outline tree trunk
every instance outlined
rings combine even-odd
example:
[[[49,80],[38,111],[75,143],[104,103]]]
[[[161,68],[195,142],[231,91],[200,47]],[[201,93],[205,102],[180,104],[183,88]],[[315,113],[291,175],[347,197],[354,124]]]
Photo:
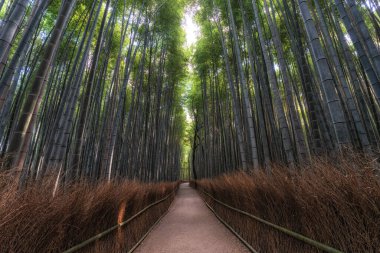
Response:
[[[5,25],[2,28],[2,32],[0,35],[0,73],[2,72],[6,63],[11,45],[11,44],[15,37],[24,16],[29,2],[29,0],[17,0],[14,4],[14,6]]]
[[[236,129],[238,140],[239,152],[243,170],[247,170],[247,164],[246,155],[244,147],[242,130],[241,125],[240,115],[240,111],[238,108],[238,104],[237,97],[235,89],[232,78],[230,66],[227,49],[225,44],[225,40],[222,29],[219,23],[217,23],[218,28],[221,41],[223,49],[223,53],[224,55],[223,57],[225,62],[226,68],[227,77],[232,97],[233,105],[233,112]]]
[[[9,166],[17,165],[19,152],[25,140],[24,137],[30,123],[31,118],[36,105],[37,105],[38,97],[43,91],[46,77],[49,71],[51,63],[58,48],[60,39],[67,24],[72,10],[77,0],[66,0],[61,7],[57,21],[44,53],[41,63],[36,73],[36,75],[27,96],[26,101],[23,106],[21,112],[21,116],[17,123],[7,151],[10,155],[9,162]]]
[[[310,12],[307,2],[307,0],[299,0],[298,2],[301,14],[310,45],[312,50],[311,51],[314,57],[316,67],[326,99],[326,101],[334,129],[335,134],[339,145],[342,146],[350,144],[349,134],[343,109],[336,91],[331,71],[328,65],[327,60],[325,56],[312,18]]]
[[[245,113],[246,111],[246,116],[248,123],[248,131],[249,141],[251,153],[253,164],[253,168],[257,169],[259,165],[258,158],[257,145],[254,126],[253,119],[251,102],[249,97],[247,83],[243,70],[240,48],[239,47],[239,42],[236,30],[231,4],[230,0],[227,0],[228,6],[229,17],[232,35],[233,35],[233,41],[235,52],[237,62],[237,66],[240,78],[240,82],[242,87],[243,97],[243,103],[246,108]]]

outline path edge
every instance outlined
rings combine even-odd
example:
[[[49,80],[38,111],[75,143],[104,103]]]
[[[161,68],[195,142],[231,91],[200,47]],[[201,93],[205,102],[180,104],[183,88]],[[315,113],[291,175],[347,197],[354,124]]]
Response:
[[[168,208],[158,219],[150,228],[140,239],[133,247],[132,249],[127,252],[129,253],[133,253],[143,242],[146,238],[157,226],[164,217],[169,213],[170,209],[171,208],[174,201],[175,195],[176,197],[176,191],[173,199],[170,204]]]
[[[226,222],[220,217],[210,205],[206,202],[201,194],[197,191],[203,201],[208,208],[221,223],[242,243],[250,252],[255,253],[260,253],[257,251],[243,238]]]

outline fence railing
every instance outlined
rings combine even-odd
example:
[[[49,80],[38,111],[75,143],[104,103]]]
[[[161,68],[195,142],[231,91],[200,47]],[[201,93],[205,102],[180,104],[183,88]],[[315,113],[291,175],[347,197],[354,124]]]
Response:
[[[257,221],[285,234],[307,244],[325,252],[330,253],[344,253],[339,250],[317,241],[298,233],[278,225],[272,223],[254,215],[241,210],[231,206],[215,198],[204,190],[198,188],[201,192],[210,198],[216,203],[233,211],[241,214],[252,219]],[[211,206],[205,201],[207,205],[214,214],[216,214],[217,218],[223,222],[230,230],[233,230],[233,228],[219,216]],[[251,245],[238,235],[236,231],[232,231],[252,252],[258,252],[253,249]]]
[[[165,197],[149,205],[128,219],[94,236],[78,244],[63,252],[64,253],[71,253],[76,252],[81,249],[102,238],[114,231],[120,228],[125,226],[147,211],[153,207],[167,200],[173,195],[174,195],[177,189],[177,188],[170,193]],[[141,242],[144,239],[151,229],[149,229],[148,233],[145,234],[133,248],[128,252],[132,252]],[[166,214],[164,213],[159,219],[158,221]],[[157,223],[156,221],[155,223],[151,228],[155,226]]]

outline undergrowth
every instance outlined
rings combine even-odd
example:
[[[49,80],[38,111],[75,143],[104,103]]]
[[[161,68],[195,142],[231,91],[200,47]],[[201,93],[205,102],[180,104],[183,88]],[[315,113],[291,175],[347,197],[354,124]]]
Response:
[[[380,246],[380,183],[377,171],[373,169],[374,162],[358,157],[352,157],[336,160],[315,159],[310,165],[292,171],[287,168],[279,166],[273,166],[270,174],[262,171],[242,172],[224,175],[214,179],[199,180],[195,183],[198,188],[209,193],[215,198],[227,204],[304,235],[345,252],[379,252]],[[205,199],[225,221],[229,223],[243,238],[259,252],[319,252],[314,248],[274,230],[247,217],[232,211],[222,206],[203,193]]]
[[[78,183],[52,194],[54,188],[52,183],[29,185],[26,190],[21,191],[13,184],[8,182],[15,182],[10,175],[2,174],[0,178],[0,252],[30,253],[61,252],[129,218],[150,204],[165,197],[176,189],[178,183],[167,183],[147,184],[131,181],[118,183],[114,182],[103,182],[96,185],[84,182]],[[168,208],[173,198],[173,197],[155,206],[124,227],[78,252],[128,252]]]

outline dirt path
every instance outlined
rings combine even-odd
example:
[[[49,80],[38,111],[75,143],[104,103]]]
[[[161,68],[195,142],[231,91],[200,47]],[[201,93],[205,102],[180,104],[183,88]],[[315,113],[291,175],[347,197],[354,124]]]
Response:
[[[210,253],[232,253],[249,252],[231,232],[220,223],[210,210],[206,206],[197,192],[186,183],[181,185],[176,197],[168,213],[147,237],[136,251],[139,253],[188,253],[192,252],[199,253],[205,252]]]

